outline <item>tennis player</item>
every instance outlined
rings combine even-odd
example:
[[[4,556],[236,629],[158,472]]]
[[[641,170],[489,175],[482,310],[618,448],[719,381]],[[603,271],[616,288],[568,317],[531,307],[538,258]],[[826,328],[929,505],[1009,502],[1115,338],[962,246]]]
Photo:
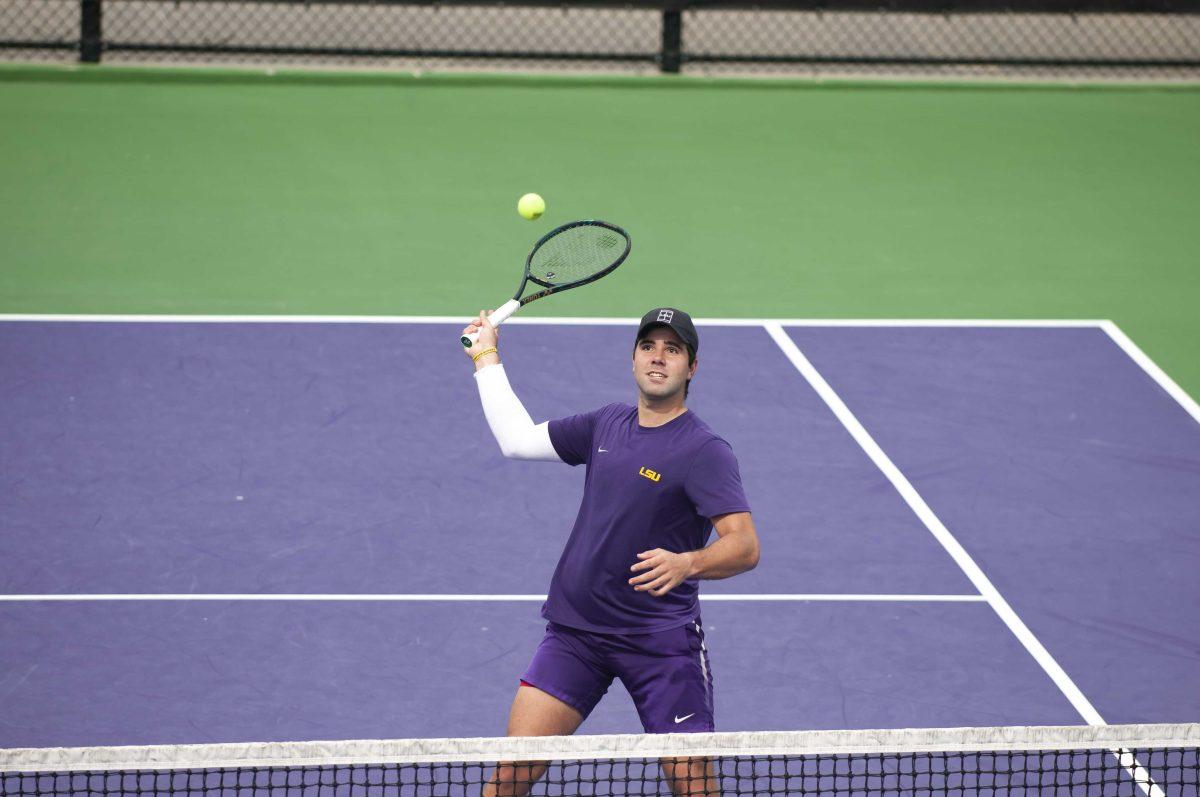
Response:
[[[697,580],[727,578],[756,567],[760,547],[731,446],[686,407],[686,397],[697,368],[698,335],[689,315],[675,308],[657,308],[644,315],[633,345],[632,370],[638,394],[637,405],[611,404],[586,413],[535,424],[511,388],[499,355],[497,331],[483,311],[463,332],[480,332],[477,342],[466,351],[476,365],[475,375],[486,419],[505,457],[587,465],[584,493],[574,527],[555,570],[542,614],[548,621],[546,632],[519,684],[506,728],[509,736],[568,735],[574,733],[617,677],[631,694],[646,733],[714,731],[712,676],[699,613]],[[498,773],[484,794],[522,795],[542,773],[525,766]],[[687,786],[687,792],[707,793],[710,789]],[[714,528],[718,539],[706,544]]]

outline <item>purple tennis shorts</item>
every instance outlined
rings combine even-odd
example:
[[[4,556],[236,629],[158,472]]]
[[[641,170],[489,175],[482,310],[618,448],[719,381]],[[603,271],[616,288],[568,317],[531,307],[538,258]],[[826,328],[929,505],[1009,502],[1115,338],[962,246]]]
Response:
[[[699,618],[683,626],[665,631],[639,634],[599,634],[548,622],[545,635],[521,680],[572,706],[586,719],[615,678],[620,678],[633,700],[646,733],[709,732],[715,730],[712,677],[701,624]]]

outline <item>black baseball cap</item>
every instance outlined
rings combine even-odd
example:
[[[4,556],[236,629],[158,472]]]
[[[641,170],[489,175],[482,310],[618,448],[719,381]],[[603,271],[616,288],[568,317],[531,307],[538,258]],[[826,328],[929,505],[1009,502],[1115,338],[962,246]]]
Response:
[[[657,326],[664,326],[669,328],[677,334],[682,342],[689,346],[694,357],[698,350],[698,334],[690,316],[685,312],[674,308],[664,307],[653,309],[644,315],[641,320],[637,334],[636,340],[640,341],[649,330]]]

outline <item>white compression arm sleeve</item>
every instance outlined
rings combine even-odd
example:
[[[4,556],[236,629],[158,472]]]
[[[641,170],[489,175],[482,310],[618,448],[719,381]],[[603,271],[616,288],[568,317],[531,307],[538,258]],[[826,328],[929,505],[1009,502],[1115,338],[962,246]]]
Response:
[[[513,459],[562,462],[551,442],[547,422],[535,425],[511,387],[502,364],[493,364],[476,371],[475,376],[485,416],[493,434],[505,456]]]

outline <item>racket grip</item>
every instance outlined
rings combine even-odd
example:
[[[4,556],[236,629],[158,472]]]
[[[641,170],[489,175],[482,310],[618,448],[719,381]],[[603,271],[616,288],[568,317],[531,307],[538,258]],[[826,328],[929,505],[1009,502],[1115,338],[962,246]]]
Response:
[[[487,317],[494,327],[499,325],[514,314],[521,305],[519,301],[515,299],[511,299],[494,311]],[[470,348],[478,340],[478,332],[461,335],[460,340],[464,348]]]

